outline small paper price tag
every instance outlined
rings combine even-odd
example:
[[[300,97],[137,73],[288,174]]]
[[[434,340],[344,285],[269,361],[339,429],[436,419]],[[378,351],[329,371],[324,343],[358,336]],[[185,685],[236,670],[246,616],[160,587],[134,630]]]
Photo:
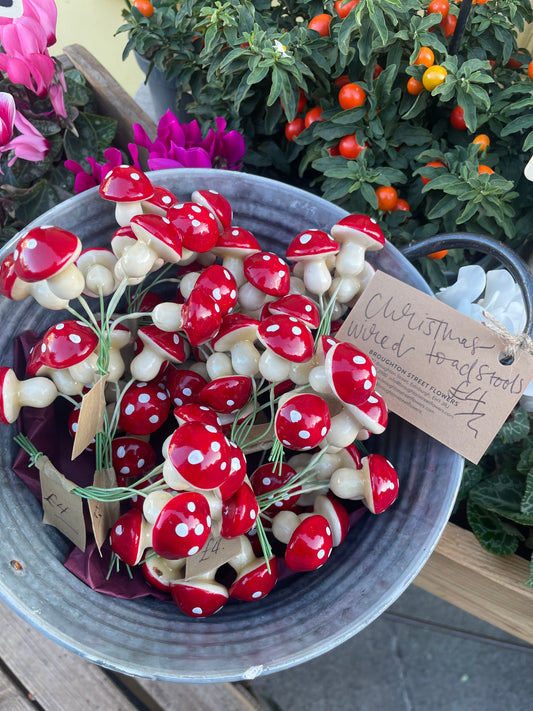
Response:
[[[233,558],[241,552],[241,543],[239,538],[229,539],[222,538],[220,535],[220,528],[217,522],[213,522],[211,533],[206,543],[198,553],[186,559],[185,579],[201,575],[218,568]]]
[[[371,357],[376,367],[378,375],[376,390],[383,396],[390,410],[474,463],[479,461],[533,377],[533,356],[521,350],[509,366],[500,362],[502,343],[499,336],[486,327],[434,298],[382,272],[377,271],[336,335],[339,340],[350,341]]]
[[[73,460],[77,457],[87,448],[94,438],[97,432],[102,430],[105,405],[104,391],[106,382],[106,376],[102,376],[89,391],[83,396],[74,441],[71,459]]]
[[[106,540],[108,532],[118,519],[120,515],[120,502],[105,502],[89,499],[88,504],[94,537],[100,554],[102,546]],[[116,474],[113,468],[107,468],[100,471],[95,472],[93,484],[95,487],[107,489],[113,488],[117,486]]]
[[[86,532],[82,498],[75,494],[71,493],[77,486],[58,471],[47,457],[43,455],[36,460],[35,465],[39,471],[42,496],[43,516],[43,523],[51,525],[58,529],[82,551],[86,548]]]

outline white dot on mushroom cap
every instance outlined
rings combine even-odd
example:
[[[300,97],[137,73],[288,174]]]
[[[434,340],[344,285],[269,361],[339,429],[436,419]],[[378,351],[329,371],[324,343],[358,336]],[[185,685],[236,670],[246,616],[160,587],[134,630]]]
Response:
[[[191,209],[195,212],[200,214],[201,210],[200,206],[196,205],[192,205]]]
[[[78,427],[78,423],[74,422],[72,425],[72,431],[75,432],[76,432]]]
[[[324,558],[326,554],[325,550],[324,549],[320,549],[317,553],[317,558],[320,559]]]
[[[207,515],[206,520],[207,525],[210,527],[212,522],[211,517],[210,515]]]
[[[354,356],[353,359],[353,363],[357,365],[362,365],[366,363],[366,358],[363,356]]]
[[[210,425],[206,425],[205,429],[209,432],[212,433],[216,433],[217,431],[217,430],[214,426]],[[204,409],[208,410],[209,408],[202,406],[201,410],[202,409]]]
[[[274,324],[269,326],[266,328],[266,331],[271,333],[276,332],[280,329],[280,326],[278,324]]]
[[[269,477],[265,477],[262,479],[262,483],[266,486],[270,485],[271,483],[271,479]]]
[[[193,512],[196,510],[196,506],[194,502],[190,501],[189,503],[188,501],[187,507],[188,511],[192,513]]]
[[[274,505],[279,508],[281,508],[283,505],[282,501],[276,501]],[[269,497],[267,498],[271,498],[273,497]]]
[[[200,408],[200,409],[205,411],[209,411],[209,407],[201,405]],[[212,430],[208,430],[208,431],[212,431]],[[217,431],[215,430],[213,430],[213,431]],[[206,428],[207,430],[207,427]]]
[[[19,253],[17,249],[15,249],[13,255],[15,260],[17,260],[19,256]]]
[[[175,405],[179,406],[183,405],[183,401],[180,398],[176,397],[175,397],[173,401]]]
[[[160,421],[158,420],[160,419],[158,415],[153,415],[148,418],[150,423],[155,424]]]
[[[170,204],[172,201],[170,197],[171,196],[163,196],[161,201],[166,204]]]
[[[202,523],[198,523],[194,530],[194,533],[198,536],[202,535],[205,529],[204,525]]]
[[[189,454],[187,458],[188,462],[193,465],[199,464],[199,463],[203,462],[204,458],[202,453],[198,450],[192,450]]]
[[[366,379],[363,386],[365,390],[368,390],[373,388],[373,385],[371,381]]]
[[[289,419],[294,423],[301,421],[302,417],[302,415],[299,411],[295,410],[291,410],[289,414]]]
[[[157,393],[157,398],[162,401],[167,399],[167,393],[163,391],[161,391]]]
[[[300,243],[302,244],[306,244],[312,239],[312,235],[308,234],[310,233],[306,233],[302,235],[301,235],[299,239]]]
[[[69,340],[73,343],[78,344],[81,342],[81,338],[79,335],[75,334],[71,334],[68,336],[68,340]]]
[[[291,322],[296,323],[298,322],[298,319],[292,316],[290,316],[289,319]]]
[[[132,179],[137,181],[140,180],[140,175],[137,173],[133,173],[132,171],[131,176]]]
[[[238,236],[239,234],[239,230],[237,229],[233,229],[235,230],[232,230],[231,234],[234,236]]]
[[[310,304],[306,304],[308,305],[305,305],[304,310],[307,312],[311,312],[312,310],[312,306]]]
[[[221,293],[220,288],[216,287],[212,292],[213,299],[220,300],[222,296]]]
[[[191,388],[187,387],[184,387],[182,391],[184,395],[188,397],[192,395],[192,391]]]
[[[122,535],[122,534],[124,531],[124,529],[122,525],[120,524],[115,527],[115,533],[118,535]]]
[[[120,446],[119,446],[116,452],[117,457],[122,458],[125,456],[126,451],[124,446],[122,445]]]
[[[203,613],[203,612],[202,608],[198,607],[194,607],[191,611],[192,613],[198,615],[202,615]]]
[[[138,401],[141,403],[146,403],[150,401],[150,395],[147,393],[143,393],[138,396]]]
[[[135,408],[133,404],[128,404],[125,409],[125,414],[127,415],[131,415],[135,410]]]
[[[376,376],[376,371],[375,366],[372,365],[371,370],[372,375],[375,376]]]
[[[191,222],[192,226],[195,227],[199,227],[201,224],[200,220],[194,219]]]
[[[130,472],[130,468],[128,467],[123,467],[120,469],[120,473],[123,474],[129,474]]]
[[[279,269],[278,274],[280,277],[284,277],[285,276],[285,272],[284,270],[280,270]]]
[[[180,343],[180,338],[178,334],[174,334],[173,337],[173,341],[176,345]]]
[[[323,436],[323,437],[327,434],[328,430],[329,429],[325,426],[324,426],[321,431],[321,436]]]
[[[297,336],[302,334],[302,330],[300,327],[296,326],[293,326],[291,330],[294,335],[298,335]]]
[[[164,217],[163,216],[162,221],[166,224],[170,224],[170,220],[168,218]]]
[[[231,299],[235,299],[237,296],[237,291],[234,289],[232,289],[230,293],[230,295]]]
[[[136,386],[139,388],[143,388],[148,384],[145,382],[138,382]]]
[[[232,280],[232,276],[230,272],[226,269],[223,269],[223,273],[226,279],[230,281]]]
[[[290,446],[291,442],[287,441],[289,440],[283,439],[285,440],[282,440],[284,445],[289,446]]]
[[[235,404],[234,400],[228,399],[227,402],[227,406],[231,407]]]
[[[138,460],[137,465],[138,468],[142,468],[144,466],[145,462],[145,460],[141,458],[141,459]]]
[[[43,343],[41,346],[41,351],[42,353],[46,352],[47,347],[46,344]]]
[[[237,457],[233,457],[231,460],[231,470],[237,471],[236,470],[240,469],[241,463],[239,458]]]
[[[257,591],[253,593],[252,593],[251,597],[255,599],[257,599],[261,597],[262,596],[262,592],[261,591]]]
[[[298,432],[298,434],[301,439],[308,439],[310,438],[310,434],[308,431],[302,430]]]
[[[255,509],[252,509],[250,512],[250,518],[253,520],[255,520],[256,516],[256,512],[257,513]]]
[[[378,399],[373,396],[371,396],[368,398],[368,402],[372,404],[376,404],[378,401]]]
[[[219,442],[212,442],[210,446],[212,451],[217,452],[219,452],[221,448],[221,446]]]
[[[195,554],[199,551],[199,546],[192,546],[187,553],[188,556],[191,556]],[[201,614],[201,609],[200,612]],[[196,607],[195,609],[197,609]]]
[[[176,525],[175,530],[176,535],[182,538],[187,537],[189,530],[187,524],[184,523],[180,523]]]
[[[220,468],[223,472],[227,467],[227,462],[225,461],[220,464]]]
[[[32,238],[27,241],[26,246],[27,249],[35,249],[37,246],[37,240],[36,240]]]
[[[214,308],[217,313],[220,313],[220,309],[219,305],[215,302],[214,304]]]

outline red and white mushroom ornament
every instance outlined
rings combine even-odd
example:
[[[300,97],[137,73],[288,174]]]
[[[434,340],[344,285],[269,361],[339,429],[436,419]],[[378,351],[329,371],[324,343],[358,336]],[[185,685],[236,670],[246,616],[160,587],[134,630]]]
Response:
[[[343,467],[337,470],[331,477],[329,486],[332,492],[342,499],[355,500],[362,500],[364,504],[372,513],[379,514],[386,510],[396,500],[398,493],[398,477],[395,469],[389,461],[381,455],[376,453],[372,453],[361,459],[361,469]]]
[[[13,423],[17,419],[20,409],[25,406],[43,408],[51,404],[59,394],[54,382],[44,377],[36,377],[20,381],[10,367],[0,367],[0,422],[7,424]]]
[[[107,200],[115,203],[115,217],[119,226],[123,227],[128,226],[131,218],[143,212],[142,202],[151,198],[154,193],[154,189],[148,177],[139,169],[126,165],[121,165],[113,168],[105,175],[99,186],[99,195]]]

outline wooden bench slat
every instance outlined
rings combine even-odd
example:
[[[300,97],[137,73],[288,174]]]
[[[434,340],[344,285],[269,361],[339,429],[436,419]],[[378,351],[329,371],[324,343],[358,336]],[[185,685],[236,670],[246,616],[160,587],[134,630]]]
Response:
[[[6,675],[0,673],[0,711],[35,711],[35,707],[31,701],[25,696],[21,690],[16,687]]]

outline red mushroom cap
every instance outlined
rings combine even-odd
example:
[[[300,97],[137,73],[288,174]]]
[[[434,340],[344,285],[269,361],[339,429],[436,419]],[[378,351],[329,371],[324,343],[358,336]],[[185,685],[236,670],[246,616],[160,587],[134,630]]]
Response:
[[[47,330],[40,342],[39,353],[34,356],[44,365],[49,368],[58,369],[68,368],[86,359],[96,348],[98,344],[98,338],[91,328],[81,322],[73,320],[68,320],[57,323]]]
[[[269,307],[264,317],[277,314],[283,314],[294,317],[303,322],[312,329],[316,329],[320,324],[320,315],[316,304],[307,296],[300,294],[289,294],[275,301],[266,303],[264,308]]]
[[[327,232],[317,229],[310,229],[297,235],[290,243],[286,251],[286,258],[290,261],[304,261],[315,258],[319,256],[333,255],[338,253],[340,249],[339,245]]]
[[[374,251],[382,248],[385,243],[385,237],[380,227],[374,219],[364,214],[352,214],[343,218],[331,228],[331,234],[335,241],[342,243],[350,241],[355,241],[369,251]]]
[[[245,601],[251,601],[261,599],[267,595],[272,590],[278,579],[278,565],[277,558],[271,557],[268,563],[263,559],[259,559],[254,562],[252,566],[247,566],[237,577],[229,589],[229,595],[234,598]]]
[[[229,256],[240,257],[244,259],[248,255],[261,251],[260,245],[252,233],[245,229],[237,226],[232,226],[225,229],[220,235],[213,251],[216,255],[223,258]]]
[[[277,438],[286,446],[292,449],[300,451],[312,449],[322,441],[329,431],[331,424],[329,409],[324,399],[318,395],[311,393],[301,393],[290,396],[279,405],[275,417],[274,425]]]
[[[174,560],[196,554],[205,544],[211,532],[211,521],[209,504],[205,496],[197,492],[182,492],[172,498],[162,509],[154,524],[152,531],[152,547],[157,554],[170,560]]]
[[[222,320],[220,328],[216,336],[212,339],[211,344],[216,352],[230,350],[232,343],[249,339],[256,340],[259,321],[241,312],[236,312],[225,316]]]
[[[369,356],[348,342],[342,342],[337,344],[327,352],[325,363],[328,379],[334,393],[342,401],[348,404],[357,406],[367,400],[374,390],[377,376],[375,367]]]
[[[110,545],[112,550],[126,565],[133,566],[138,564],[142,556],[145,547],[144,536],[144,532],[146,525],[142,513],[139,509],[132,508],[120,516],[113,526],[110,532]]]
[[[397,472],[390,462],[384,456],[373,453],[362,459],[363,468],[368,470],[372,500],[366,502],[368,507],[373,513],[377,514],[381,513],[394,503],[397,497],[399,488]]]
[[[176,406],[180,406],[192,402],[197,402],[199,393],[202,388],[207,382],[203,376],[195,371],[185,368],[182,369],[171,367],[165,373],[166,386],[172,402]]]
[[[13,300],[21,300],[27,297],[30,292],[27,284],[17,277],[14,266],[14,255],[10,252],[0,264],[0,294]]]
[[[170,263],[176,263],[182,258],[182,251],[181,234],[165,215],[163,216],[152,213],[135,215],[130,220],[131,227],[137,239],[145,242],[153,246],[159,257]]]
[[[245,478],[247,471],[247,463],[245,453],[233,442],[229,440],[231,458],[229,474],[219,488],[220,495],[223,501],[230,499],[239,489]]]
[[[221,426],[220,420],[216,412],[212,409],[210,407],[193,402],[189,402],[180,406],[175,407],[173,412],[174,416],[180,425],[189,422],[198,422],[218,428],[222,427]]]
[[[55,275],[78,257],[81,251],[82,243],[76,235],[64,229],[52,226],[36,227],[28,231],[17,243],[14,253],[14,269],[17,276],[24,281],[32,283],[47,279]]]
[[[105,175],[99,187],[99,194],[105,199],[117,202],[135,202],[149,199],[154,194],[154,189],[148,177],[140,170],[131,166],[121,165],[113,168]]]
[[[308,327],[296,318],[283,315],[273,315],[259,323],[257,334],[260,342],[276,354],[292,362],[299,363],[308,361],[314,354],[314,342],[312,334]]]
[[[170,462],[179,475],[195,488],[205,490],[219,487],[224,481],[230,472],[231,460],[230,448],[225,437],[220,430],[213,426],[203,424],[199,422],[189,422],[176,429],[171,438],[168,449],[168,456]]]
[[[297,572],[310,571],[320,568],[329,558],[332,548],[332,536],[328,521],[322,515],[314,514],[304,518],[294,531],[290,539],[285,552],[285,562],[290,569]]]
[[[162,426],[168,416],[170,409],[170,400],[167,392],[152,381],[148,383],[142,382],[136,382],[131,385],[122,396],[118,424],[123,431],[135,435],[143,435],[150,434]]]
[[[141,201],[143,209],[146,213],[153,213],[163,215],[165,215],[170,207],[178,202],[178,198],[169,190],[161,186],[157,186],[153,185],[153,196]]]
[[[199,393],[199,401],[212,408],[215,412],[230,413],[236,412],[246,405],[252,393],[252,379],[247,376],[234,375],[230,376],[224,376],[216,378],[205,385]]]
[[[177,363],[184,363],[188,354],[182,337],[176,332],[164,331],[152,324],[140,327],[138,331],[138,335],[142,342],[157,352],[166,360]]]
[[[193,201],[209,209],[214,215],[217,221],[219,233],[230,226],[233,218],[233,212],[229,201],[221,194],[214,190],[208,189],[196,190],[192,193],[191,197]]]
[[[189,297],[184,304],[182,310],[182,319],[183,323],[181,328],[185,333],[189,342],[193,347],[201,345],[209,341],[218,333],[221,326],[222,320],[220,308],[217,303],[206,291],[198,290],[193,290]]]
[[[214,264],[205,269],[200,275],[195,284],[195,289],[201,289],[207,292],[219,306],[222,317],[231,312],[237,303],[238,295],[238,289],[233,275],[225,268],[222,265]]]
[[[353,405],[348,405],[349,411],[353,413],[364,429],[373,434],[382,434],[388,423],[388,411],[385,401],[382,396],[374,390],[367,400],[357,406]]]
[[[267,494],[273,495],[278,490],[285,485],[292,479],[297,476],[296,470],[285,462],[281,463],[281,468],[277,462],[273,462],[260,465],[252,474],[250,478],[250,482],[256,496]],[[292,510],[296,505],[300,496],[300,490],[295,488],[293,492],[288,494],[275,502],[263,511],[268,515],[273,515],[281,510]]]
[[[288,266],[282,259],[272,252],[256,252],[246,257],[243,263],[244,273],[248,282],[262,292],[274,296],[280,297],[288,294],[290,287],[290,274]]]
[[[167,214],[168,218],[180,232],[182,240],[183,246],[191,251],[195,252],[204,253],[209,251],[216,245],[219,235],[218,225],[214,216],[210,210],[203,206],[193,202],[187,202],[174,205],[169,209]]]
[[[255,525],[259,511],[257,500],[253,490],[247,482],[243,482],[235,494],[223,502],[222,511],[221,537],[226,538],[235,538],[246,533]]]
[[[137,438],[125,436],[114,438],[111,444],[112,452],[112,462],[117,478],[117,484],[123,487],[125,481],[134,477],[138,477],[150,471],[155,467],[157,458],[155,450],[150,443]]]
[[[200,581],[190,580],[186,582],[179,581],[171,582],[170,589],[173,600],[182,612],[190,617],[203,618],[214,614],[222,608],[228,599],[228,593],[225,587],[217,582],[212,583]]]
[[[314,513],[324,516],[329,523],[332,536],[332,541],[333,547],[338,546],[345,539],[350,527],[350,520],[349,515],[345,507],[332,495],[329,493],[326,495],[320,494],[316,496],[313,507]]]

